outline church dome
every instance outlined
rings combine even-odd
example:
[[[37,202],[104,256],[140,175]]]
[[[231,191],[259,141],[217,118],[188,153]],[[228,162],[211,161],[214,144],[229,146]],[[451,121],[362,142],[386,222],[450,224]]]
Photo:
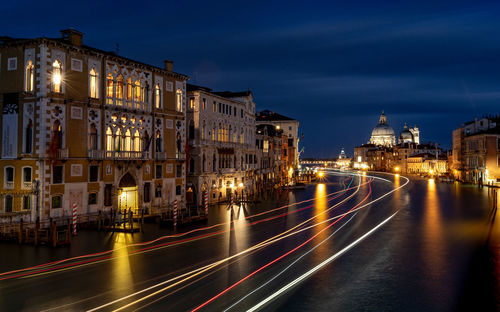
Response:
[[[388,125],[386,117],[383,111],[379,120],[378,125],[373,129],[370,141],[369,143],[377,145],[388,145],[390,146],[395,145],[396,137],[393,128]]]
[[[414,141],[414,137],[410,130],[408,128],[407,124],[405,123],[403,131],[400,134],[399,139],[399,143],[406,143],[408,142],[413,143]]]

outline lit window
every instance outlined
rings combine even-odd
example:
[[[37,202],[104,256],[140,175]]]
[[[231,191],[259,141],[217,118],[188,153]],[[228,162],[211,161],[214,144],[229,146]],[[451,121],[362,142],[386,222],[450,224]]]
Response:
[[[183,100],[182,91],[181,89],[177,89],[176,94],[176,109],[178,112],[182,112],[182,102]]]
[[[128,100],[132,100],[132,81],[130,77],[128,79],[127,77],[127,81],[126,98]]]
[[[135,82],[134,99],[135,102],[140,102],[142,98],[141,93],[141,84],[139,80],[136,80]]]
[[[89,73],[90,94],[90,97],[93,98],[98,99],[99,97],[99,91],[98,74],[94,67],[92,68]]]
[[[206,110],[206,100],[207,99],[203,98],[203,110]]]
[[[130,129],[127,129],[125,133],[125,144],[124,151],[130,151],[132,150],[131,141],[131,134]]]
[[[106,81],[106,90],[107,104],[112,104],[113,102],[114,90],[114,83],[113,76],[110,74],[108,74]]]
[[[136,130],[134,134],[133,143],[133,145],[134,151],[139,152],[141,151],[142,145],[141,147],[141,142],[140,135],[138,130]]]
[[[98,144],[97,129],[95,124],[93,123],[92,123],[89,128],[89,146],[90,150],[97,150],[98,148]]]
[[[161,92],[160,85],[158,84],[156,84],[155,89],[155,107],[157,108],[161,108]]]
[[[109,151],[113,151],[113,136],[112,132],[111,127],[108,127],[107,131],[106,132],[106,150]]]
[[[116,105],[123,105],[123,93],[124,83],[122,75],[120,75],[117,77],[116,84]]]
[[[52,65],[52,80],[53,92],[60,93],[61,93],[62,77],[62,65],[60,61],[59,60],[55,60]]]
[[[33,92],[34,88],[34,67],[31,60],[29,60],[27,66],[26,65],[25,78],[25,91],[28,92]]]
[[[194,109],[194,98],[190,98],[190,109]]]

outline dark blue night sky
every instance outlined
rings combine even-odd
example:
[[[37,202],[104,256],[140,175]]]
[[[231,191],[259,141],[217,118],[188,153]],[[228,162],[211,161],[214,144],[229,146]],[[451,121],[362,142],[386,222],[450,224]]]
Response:
[[[390,125],[399,133],[406,122],[420,126],[422,140],[437,142],[448,149],[451,145],[451,131],[464,122],[486,114],[500,113],[500,2],[419,1],[403,4],[398,1],[366,1],[288,2],[250,1],[242,2],[183,1],[169,2],[123,1],[115,3],[110,1],[71,3],[67,1],[56,3],[41,1],[7,1],[1,5],[0,35],[19,37],[59,36],[59,30],[72,27],[85,33],[84,44],[112,51],[118,42],[121,55],[162,67],[163,59],[173,59],[175,71],[189,75],[192,83],[206,86],[216,90],[252,90],[259,110],[267,108],[300,120],[304,136],[305,156],[329,157],[338,155],[342,146],[350,156],[353,147],[367,141],[381,111],[385,110]]]

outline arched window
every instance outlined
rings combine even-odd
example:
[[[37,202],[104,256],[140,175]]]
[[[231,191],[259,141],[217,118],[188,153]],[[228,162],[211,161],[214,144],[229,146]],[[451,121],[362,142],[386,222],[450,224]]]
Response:
[[[201,134],[201,139],[203,140],[205,139],[206,123],[204,120],[203,123]]]
[[[143,151],[149,151],[150,141],[150,137],[147,131],[144,132],[143,140],[143,144],[142,142],[143,147]]]
[[[125,138],[124,151],[132,151],[132,146],[131,133],[130,129],[127,129],[125,133]]]
[[[52,129],[53,133],[53,143],[56,148],[61,149],[63,144],[62,143],[63,140],[62,135],[62,127],[59,121],[57,120],[56,120],[53,125]]]
[[[62,91],[62,87],[61,89],[62,83],[62,65],[60,61],[59,60],[55,60],[52,65],[52,86],[53,92],[57,93],[61,93]]]
[[[228,141],[231,141],[232,143],[232,132],[233,134],[231,124],[229,127],[229,132]]]
[[[113,134],[111,128],[112,127],[108,127],[106,133],[106,150],[109,151],[113,151],[114,146],[113,138]]]
[[[11,195],[6,195],[5,198],[5,212],[12,212],[13,210],[13,196]]]
[[[205,172],[206,170],[206,159],[205,154],[203,154],[202,159],[202,172]]]
[[[24,148],[24,152],[28,154],[32,153],[32,149],[33,133],[33,123],[31,119],[29,119],[28,123],[25,130],[25,137]]]
[[[134,101],[138,103],[141,102],[142,97],[141,94],[141,84],[139,80],[136,80],[135,83],[134,97]]]
[[[127,85],[126,94],[126,98],[128,101],[132,100],[132,81],[130,77],[128,78],[127,79]]]
[[[134,151],[139,152],[140,152],[142,147],[141,148],[141,143],[140,134],[138,130],[136,130],[134,134],[133,144],[134,146]]]
[[[26,67],[25,74],[25,91],[28,92],[33,92],[34,90],[34,67],[31,60],[29,60]]]
[[[106,90],[107,104],[113,104],[114,88],[114,82],[113,77],[110,72],[110,74],[107,75],[106,82]]]
[[[157,84],[155,86],[155,107],[157,108],[161,108],[161,91],[160,86],[161,85]]]
[[[119,75],[116,80],[116,105],[123,105],[123,99],[124,93],[123,95],[124,83],[123,76],[121,75]]]
[[[142,94],[142,102],[147,103],[149,102],[149,84],[146,82],[144,87],[141,89],[143,89]]]
[[[176,94],[176,111],[181,112],[182,112],[182,104],[183,98],[182,91],[181,89],[177,89]]]
[[[221,123],[219,123],[218,131],[218,135],[217,139],[218,141],[222,141],[223,139],[223,131]]]
[[[98,99],[99,97],[99,79],[97,71],[96,72],[95,68],[92,68],[89,73],[89,85],[90,97],[93,98]]]
[[[122,147],[122,132],[120,128],[118,128],[115,133],[114,147],[116,152],[120,152],[123,150]]]
[[[162,139],[160,131],[158,130],[157,132],[156,130],[155,145],[156,152],[162,152],[163,148],[162,143]]]
[[[89,149],[92,150],[97,150],[98,148],[98,136],[97,129],[94,123],[92,123],[89,128]]]

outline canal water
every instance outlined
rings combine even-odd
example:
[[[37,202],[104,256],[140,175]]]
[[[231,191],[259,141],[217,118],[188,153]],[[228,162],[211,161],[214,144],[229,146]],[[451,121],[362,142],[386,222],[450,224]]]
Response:
[[[332,240],[318,248],[300,268],[304,270],[328,257],[334,252],[365,232],[392,212],[399,211],[397,215],[371,236],[269,305],[264,310],[294,311],[497,311],[499,307],[500,247],[500,219],[491,205],[492,200],[489,189],[455,183],[441,183],[419,178],[410,178],[410,184],[369,208],[365,214],[361,213]],[[40,304],[44,300],[77,302],[83,297],[91,297],[98,288],[107,289],[115,283],[123,296],[136,288],[132,284],[182,265],[179,258],[193,266],[201,261],[210,262],[222,253],[229,255],[292,226],[329,205],[322,195],[338,190],[343,178],[331,178],[332,183],[311,184],[304,190],[299,190],[276,203],[274,196],[254,206],[249,205],[231,215],[224,205],[211,207],[209,225],[234,219],[242,219],[247,215],[278,207],[285,202],[291,203],[315,197],[313,210],[302,215],[290,214],[283,220],[260,224],[253,228],[239,227],[229,235],[179,246],[173,249],[129,258],[130,262],[117,261],[88,268],[90,275],[85,271],[54,275],[23,286],[34,294],[40,294],[31,301]],[[55,248],[0,244],[0,272],[6,271],[88,253],[112,249],[124,245],[149,240],[162,235],[173,234],[171,229],[148,223],[144,233],[127,234],[81,231],[69,247]],[[264,264],[266,257],[272,258],[291,248],[301,241],[301,237],[244,259],[224,271],[224,278],[215,275],[201,284],[196,284],[173,297],[169,297],[144,310],[184,310],[200,300],[205,300],[211,291],[223,289],[248,272],[250,267]],[[59,292],[73,284],[68,275],[82,282],[81,294],[57,296],[50,291],[42,289],[42,285],[65,285]],[[212,306],[207,310],[221,310],[266,280],[265,275],[235,291],[241,293],[221,301],[219,306]],[[16,305],[22,309],[36,310],[36,304],[22,304],[24,295],[16,291],[14,297],[3,298],[7,309]],[[374,184],[374,193],[382,194],[393,188],[392,184]],[[98,275],[111,275],[110,279],[98,285],[94,281]],[[250,307],[268,293],[261,293],[254,301],[235,309]],[[95,306],[98,302],[88,301],[80,304],[79,309]],[[135,268],[135,272],[124,274],[125,268]],[[21,280],[5,286],[21,286]],[[2,287],[0,283],[0,311],[2,307]],[[403,180],[391,177],[398,186]],[[196,226],[179,229],[185,231]],[[130,284],[130,289],[122,287]]]

